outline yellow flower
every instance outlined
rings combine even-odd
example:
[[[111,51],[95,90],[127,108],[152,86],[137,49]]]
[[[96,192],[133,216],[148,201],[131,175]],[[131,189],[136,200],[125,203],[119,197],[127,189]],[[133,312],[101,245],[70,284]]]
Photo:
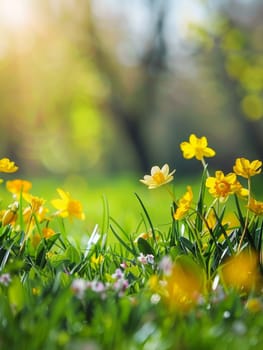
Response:
[[[32,293],[35,297],[36,296],[40,294],[40,289],[35,287],[33,287],[32,289]]]
[[[257,313],[262,311],[263,310],[263,306],[261,300],[257,298],[251,298],[246,302],[245,307],[249,312],[253,313]]]
[[[19,206],[18,202],[17,201],[10,205],[9,205],[7,210],[5,211],[4,212],[2,218],[2,225],[4,226],[9,224],[14,225],[16,221],[17,217],[17,213]]]
[[[169,172],[169,168],[168,164],[165,164],[161,169],[157,166],[153,166],[151,169],[151,175],[146,175],[145,174],[144,179],[139,180],[143,183],[148,186],[149,189],[154,189],[170,182],[173,180],[173,175],[176,171],[174,169],[170,174]]]
[[[215,151],[211,148],[207,147],[208,145],[207,138],[203,136],[204,137],[198,138],[195,134],[191,134],[189,138],[189,142],[183,142],[179,145],[183,153],[184,158],[189,159],[193,158],[194,157],[198,160],[203,160],[204,157],[212,157],[216,155]]]
[[[70,194],[59,188],[58,187],[57,191],[61,198],[52,200],[51,203],[58,211],[57,214],[58,215],[64,218],[67,217],[75,217],[79,219],[84,220],[85,216],[83,212],[81,203],[77,200],[71,198]]]
[[[232,173],[230,173],[225,176],[223,172],[221,171],[216,171],[215,173],[215,177],[208,177],[206,180],[206,186],[209,190],[209,193],[213,196],[217,198],[219,198],[220,201],[224,201],[228,198],[229,194],[233,194],[233,185],[235,185],[236,181],[236,174]]]
[[[258,269],[258,262],[257,258],[256,253],[248,252],[244,251],[234,256],[229,258],[225,264],[221,268],[221,276],[224,282],[227,286],[232,287],[238,290],[243,291],[249,291],[254,288],[260,286],[261,279],[259,270]]]
[[[42,229],[42,233],[44,238],[47,239],[48,239],[55,235],[55,231],[52,229],[48,227],[46,227]]]
[[[23,197],[30,205],[30,206],[32,213],[40,213],[42,211],[43,205],[45,202],[46,201],[42,198],[35,196],[32,195],[28,193],[24,193],[23,196]]]
[[[9,160],[8,158],[4,158],[0,159],[0,172],[8,173],[12,173],[17,171],[18,170],[18,166],[16,166],[14,162]]]
[[[262,215],[263,215],[263,202],[255,200],[254,198],[250,198],[249,201],[248,205],[248,209],[254,213],[259,216]]]
[[[247,159],[245,158],[237,158],[234,167],[233,165],[233,169],[236,174],[241,176],[245,178],[249,178],[250,177],[260,173],[261,171],[262,162],[258,160],[255,160],[251,162]]]
[[[181,261],[179,260],[174,263],[170,274],[164,277],[164,279],[158,281],[158,278],[152,277],[150,281],[150,287],[153,291],[158,293],[162,298],[166,305],[172,310],[176,309],[180,311],[187,311],[193,307],[197,302],[204,289],[204,276],[203,272],[199,266],[195,263],[191,261],[187,258],[182,258]]]
[[[30,205],[26,207],[23,212],[23,217],[25,222],[30,223],[30,231],[34,226],[35,221],[33,215],[34,213],[37,217],[37,221],[41,222],[46,219],[46,215],[48,211],[48,209],[44,207],[45,200],[36,196],[34,196],[28,193],[23,193],[23,197],[29,204]]]
[[[33,247],[36,248],[37,248],[41,240],[41,237],[39,233],[36,233],[32,235],[31,238],[31,242]]]
[[[179,220],[184,217],[185,214],[187,213],[191,206],[193,198],[193,194],[192,190],[190,186],[187,186],[187,192],[180,198],[178,202],[178,206],[174,214],[174,218],[175,220]]]
[[[141,238],[145,240],[152,238],[152,233],[148,232],[144,232],[140,234],[135,238],[134,243],[137,243],[140,237]]]
[[[231,234],[233,232],[233,228],[234,229],[240,225],[240,223],[236,216],[233,212],[229,212],[231,213],[226,213],[222,219],[222,222],[221,222],[223,226],[226,226],[225,230],[227,234]],[[216,217],[213,211],[210,211],[208,217],[206,221],[207,224],[210,229],[214,229],[216,225],[218,222]],[[225,237],[224,234],[223,234],[218,237],[218,241],[220,242],[224,241]]]
[[[11,180],[6,182],[6,187],[9,192],[13,193],[15,197],[19,196],[21,192],[23,193],[27,193],[32,187],[32,183],[26,180],[16,179],[15,180]]]
[[[232,188],[233,192],[237,194],[238,196],[243,197],[247,197],[249,194],[249,190],[243,187],[239,181],[236,181],[232,186]]]
[[[104,259],[103,255],[99,254],[97,257],[94,253],[94,255],[92,255],[91,260],[90,262],[95,266],[101,265],[104,260]]]

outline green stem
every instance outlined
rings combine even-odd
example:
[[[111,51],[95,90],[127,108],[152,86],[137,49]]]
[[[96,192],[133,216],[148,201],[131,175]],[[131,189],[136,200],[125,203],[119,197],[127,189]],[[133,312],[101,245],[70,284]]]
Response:
[[[207,165],[203,157],[201,160],[201,164],[202,163],[204,169],[206,170],[207,177],[211,176],[209,174],[209,173]]]
[[[237,250],[237,252],[239,252],[241,248],[246,232],[248,226],[249,214],[249,210],[248,206],[250,201],[251,195],[251,181],[249,176],[248,179],[248,202],[246,214],[244,227],[243,230],[240,240]]]

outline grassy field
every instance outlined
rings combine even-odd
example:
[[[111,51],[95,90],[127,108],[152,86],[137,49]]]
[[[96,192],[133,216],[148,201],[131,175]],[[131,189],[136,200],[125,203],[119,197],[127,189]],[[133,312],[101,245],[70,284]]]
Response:
[[[127,176],[90,179],[77,176],[27,179],[33,182],[30,202],[24,197],[15,213],[8,205],[13,202],[12,195],[6,191],[4,183],[0,188],[2,216],[0,228],[0,348],[14,350],[18,347],[22,350],[95,350],[121,349],[138,350],[188,350],[203,349],[260,350],[263,344],[262,255],[262,204],[257,204],[258,218],[246,210],[247,201],[241,198],[237,204],[237,195],[231,196],[227,202],[227,210],[205,191],[201,178],[176,180],[170,184],[151,190],[139,182],[140,176]],[[71,193],[72,198],[66,202],[68,215],[64,217],[51,206],[51,199],[58,198],[57,187]],[[173,219],[171,213],[173,198],[183,211],[186,204],[187,212],[182,219]],[[239,223],[230,229],[225,222],[225,213],[234,210]],[[259,180],[252,189],[260,200],[262,192]],[[193,190],[193,201],[189,194],[181,201],[187,185],[191,185]],[[81,202],[86,220],[78,220],[81,211],[75,199]],[[214,212],[217,217],[213,223],[208,223],[208,212]],[[47,201],[35,207],[39,197],[43,197]],[[51,211],[42,213],[42,206],[47,206]],[[149,233],[134,242],[138,235],[145,232]],[[98,230],[92,234],[94,228],[98,223]],[[109,236],[104,240],[105,231]]]
[[[118,177],[114,177],[90,179],[75,175],[62,178],[51,177],[45,178],[38,178],[28,179],[34,184],[31,191],[34,195],[45,198],[48,202],[57,197],[56,189],[61,188],[68,192],[82,203],[86,218],[85,222],[81,223],[83,231],[90,232],[97,223],[101,227],[106,205],[108,209],[109,216],[118,222],[124,230],[131,234],[144,229],[141,223],[143,211],[135,193],[141,198],[149,214],[153,221],[154,225],[163,227],[171,224],[171,210],[172,198],[167,189],[162,187],[156,190],[148,190],[144,185],[139,182],[139,177],[132,175],[125,175]],[[198,194],[198,179],[192,180],[187,181],[179,180],[173,190],[177,199],[185,192],[187,183],[191,183]],[[11,194],[8,194],[3,185],[0,188],[0,195],[4,205],[9,204],[12,199]]]

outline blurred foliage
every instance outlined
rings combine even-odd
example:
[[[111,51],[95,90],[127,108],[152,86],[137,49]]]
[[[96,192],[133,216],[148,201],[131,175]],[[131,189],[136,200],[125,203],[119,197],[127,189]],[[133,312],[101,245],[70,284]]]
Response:
[[[0,141],[1,153],[14,159],[24,167],[21,171],[40,173],[49,172],[58,174],[88,172],[92,174],[126,171],[149,170],[151,164],[165,162],[175,163],[181,176],[188,167],[197,168],[177,159],[174,150],[189,133],[196,132],[199,136],[206,135],[213,141],[213,147],[220,150],[221,157],[218,161],[221,167],[227,167],[238,154],[262,159],[262,123],[263,107],[262,90],[263,86],[262,25],[260,21],[263,8],[261,1],[250,1],[249,5],[242,1],[190,1],[180,29],[175,15],[181,8],[183,2],[144,0],[133,2],[116,0],[82,1],[24,1],[14,8],[12,1],[2,0],[0,7],[1,22],[0,27]],[[193,12],[198,11],[203,13],[200,23],[194,23]]]

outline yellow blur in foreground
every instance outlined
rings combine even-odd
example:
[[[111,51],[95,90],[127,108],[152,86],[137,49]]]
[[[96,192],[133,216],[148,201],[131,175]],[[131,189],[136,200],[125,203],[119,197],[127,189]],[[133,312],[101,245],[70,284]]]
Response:
[[[221,276],[224,283],[226,287],[233,288],[239,291],[247,293],[251,291],[260,289],[262,286],[262,278],[260,274],[259,267],[258,257],[254,251],[242,251],[242,252],[233,256],[229,258],[226,262],[221,268]]]

